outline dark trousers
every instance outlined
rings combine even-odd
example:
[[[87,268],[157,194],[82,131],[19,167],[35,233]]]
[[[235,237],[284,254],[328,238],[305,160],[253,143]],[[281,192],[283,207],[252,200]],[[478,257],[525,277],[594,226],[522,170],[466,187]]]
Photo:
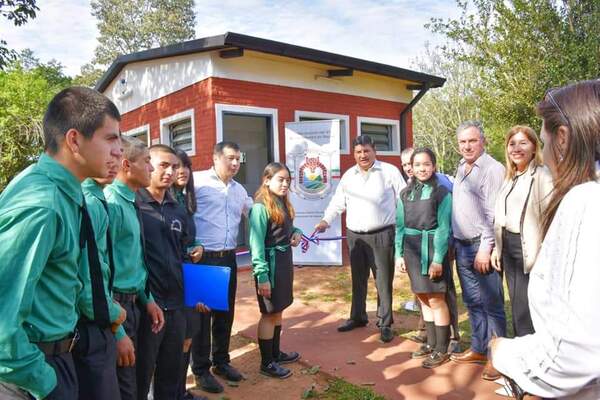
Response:
[[[116,370],[117,355],[116,354],[116,344],[114,335],[109,328],[101,328],[97,325],[92,323],[79,323],[78,328],[80,337],[73,351],[73,355],[79,386],[79,398],[93,400],[117,400],[121,398],[119,388]]]
[[[479,247],[479,241],[466,245],[456,240],[456,261],[458,274],[461,284],[463,301],[467,308],[472,331],[471,347],[473,351],[483,354],[487,353],[488,343],[492,336],[506,336],[506,322],[504,308],[504,298],[501,274],[493,270],[487,274],[482,274],[474,269],[474,260]]]
[[[53,367],[57,378],[57,385],[55,388],[44,400],[77,400],[79,395],[78,391],[79,391],[76,371],[74,361],[71,353],[65,353],[57,355],[45,357],[46,362]]]
[[[529,274],[524,274],[524,265],[521,240],[520,234],[513,233],[503,230],[502,266],[506,276],[507,284],[509,291],[509,296],[511,303],[513,329],[516,337],[535,333],[530,314],[528,302],[528,292]]]
[[[136,350],[136,356],[139,354],[137,350],[138,329],[139,327],[141,310],[135,302],[136,301],[127,301],[120,299],[118,294],[115,292],[115,298],[125,310],[127,314],[127,317],[123,324],[124,329],[126,334],[132,341]],[[117,375],[121,397],[121,400],[137,400],[136,366],[131,367],[117,367]]]
[[[53,368],[56,375],[57,383],[54,389],[43,399],[48,400],[76,400],[81,399],[78,394],[78,382],[72,355],[70,352],[57,355],[49,356],[45,355],[45,361]],[[16,385],[0,382],[0,400],[24,400],[35,399],[32,395]]]
[[[141,317],[136,357],[138,393],[138,400],[146,400],[153,377],[154,400],[170,400],[177,399],[180,394],[180,379],[183,353],[182,352],[186,329],[186,318],[183,308],[173,310],[163,310],[165,322],[163,329],[156,334],[151,331],[152,321],[146,312]]]
[[[195,375],[200,375],[209,369],[211,365],[226,364],[230,363],[229,347],[232,327],[234,318],[235,304],[235,299],[237,287],[237,265],[235,252],[231,252],[224,257],[203,256],[200,264],[230,267],[231,269],[228,298],[229,304],[229,311],[225,312],[221,311],[214,311],[210,313],[202,315],[201,327],[197,333],[193,336],[192,343],[192,370]],[[212,352],[212,363],[210,358]]]
[[[377,320],[378,327],[389,327],[393,324],[392,305],[392,295],[394,271],[394,244],[395,232],[393,226],[374,233],[357,233],[347,229],[347,236],[350,258],[352,282],[352,301],[350,319],[359,322],[365,322],[369,320],[366,311],[366,300],[369,276],[371,271],[375,279],[378,297]]]

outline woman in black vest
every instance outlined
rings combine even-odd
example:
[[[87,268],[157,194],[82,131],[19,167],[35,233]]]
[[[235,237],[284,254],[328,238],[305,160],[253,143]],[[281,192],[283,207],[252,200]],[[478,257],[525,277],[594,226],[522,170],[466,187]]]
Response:
[[[436,156],[428,147],[415,150],[411,158],[414,177],[400,195],[397,210],[396,233],[396,266],[402,272],[408,272],[412,291],[418,296],[427,332],[427,343],[423,344],[420,349],[412,353],[411,358],[426,358],[421,365],[425,368],[434,368],[448,361],[449,328],[450,320],[449,311],[445,298],[451,271],[447,256],[451,219],[451,194],[445,187],[439,184],[436,175]]]
[[[255,203],[251,210],[249,219],[250,231],[249,241],[258,299],[261,316],[258,326],[258,334],[259,346],[262,358],[260,372],[265,375],[278,378],[288,378],[292,371],[279,365],[294,362],[301,356],[295,352],[285,353],[280,350],[282,311],[293,303],[293,266],[291,246],[297,246],[300,242],[302,232],[293,226],[294,210],[287,196],[290,182],[290,172],[285,165],[278,163],[270,163],[265,167],[261,186],[255,194]]]

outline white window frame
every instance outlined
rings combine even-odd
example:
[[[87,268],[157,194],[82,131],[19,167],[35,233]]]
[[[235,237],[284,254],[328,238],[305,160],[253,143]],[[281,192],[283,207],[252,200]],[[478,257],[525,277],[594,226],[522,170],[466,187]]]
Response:
[[[279,144],[278,121],[278,110],[273,108],[268,108],[249,106],[245,106],[229,104],[215,104],[216,130],[216,143],[223,141],[223,112],[262,116],[271,116],[271,132],[273,136],[273,150],[272,148],[274,162],[279,162],[280,159],[279,154]]]
[[[191,133],[192,149],[186,153],[190,156],[196,156],[196,132],[195,127],[194,108],[175,114],[160,120],[160,143],[171,146],[169,125],[189,118],[191,121]]]
[[[328,119],[335,119],[344,120],[346,128],[345,137],[345,147],[340,149],[340,154],[349,155],[350,153],[350,133],[349,135],[350,127],[350,119],[349,115],[335,114],[331,113],[315,112],[310,111],[296,110],[294,116],[295,122],[300,122],[301,117],[317,118]]]
[[[377,155],[392,156],[399,156],[401,152],[400,147],[400,128],[399,120],[394,119],[390,119],[367,117],[363,117],[359,116],[357,119],[357,135],[362,135],[362,123],[370,123],[384,125],[388,125],[392,126],[392,133],[391,137],[392,143],[392,151],[377,151]]]
[[[147,140],[146,145],[149,146],[151,141],[150,127],[151,126],[148,124],[143,125],[129,130],[121,133],[125,136],[137,137],[138,134],[143,132],[147,132]]]

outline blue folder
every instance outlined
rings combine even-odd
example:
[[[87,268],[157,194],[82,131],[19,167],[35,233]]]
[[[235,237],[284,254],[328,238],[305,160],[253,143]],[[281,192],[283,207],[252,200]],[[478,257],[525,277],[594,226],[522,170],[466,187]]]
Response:
[[[228,311],[228,292],[231,269],[227,267],[192,264],[183,264],[184,294],[185,305],[189,307],[195,307],[198,302],[202,303],[209,307],[211,310]]]

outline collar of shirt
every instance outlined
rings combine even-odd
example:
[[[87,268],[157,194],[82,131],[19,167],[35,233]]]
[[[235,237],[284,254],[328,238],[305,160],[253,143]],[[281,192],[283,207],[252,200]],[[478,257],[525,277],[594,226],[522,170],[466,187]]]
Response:
[[[75,176],[62,165],[53,158],[45,153],[42,153],[36,167],[45,174],[51,180],[56,184],[58,188],[76,203],[81,206],[83,203],[83,193],[81,188],[81,184]]]
[[[113,183],[110,185],[114,190],[119,195],[126,200],[132,203],[136,202],[135,201],[135,193],[124,183],[118,179],[115,179]]]
[[[226,183],[218,176],[214,167],[213,167],[209,169],[210,173],[210,178],[214,181],[225,187],[233,186],[237,184],[237,183],[233,178],[227,183]]]
[[[373,164],[366,172],[368,173],[375,170],[382,170],[381,163],[380,161],[376,160],[375,160]],[[353,168],[354,168],[354,173],[357,174],[363,173],[359,165],[355,165]]]
[[[158,202],[150,193],[146,188],[143,188],[138,191],[139,198],[142,202],[147,203],[157,203],[158,205]],[[162,204],[171,203],[173,203],[178,204],[171,194],[168,190],[165,192],[165,196],[163,200]]]
[[[102,201],[105,201],[105,197],[103,191],[101,187],[96,181],[91,178],[87,178],[82,182],[81,186],[85,194],[89,194],[93,196]]]

